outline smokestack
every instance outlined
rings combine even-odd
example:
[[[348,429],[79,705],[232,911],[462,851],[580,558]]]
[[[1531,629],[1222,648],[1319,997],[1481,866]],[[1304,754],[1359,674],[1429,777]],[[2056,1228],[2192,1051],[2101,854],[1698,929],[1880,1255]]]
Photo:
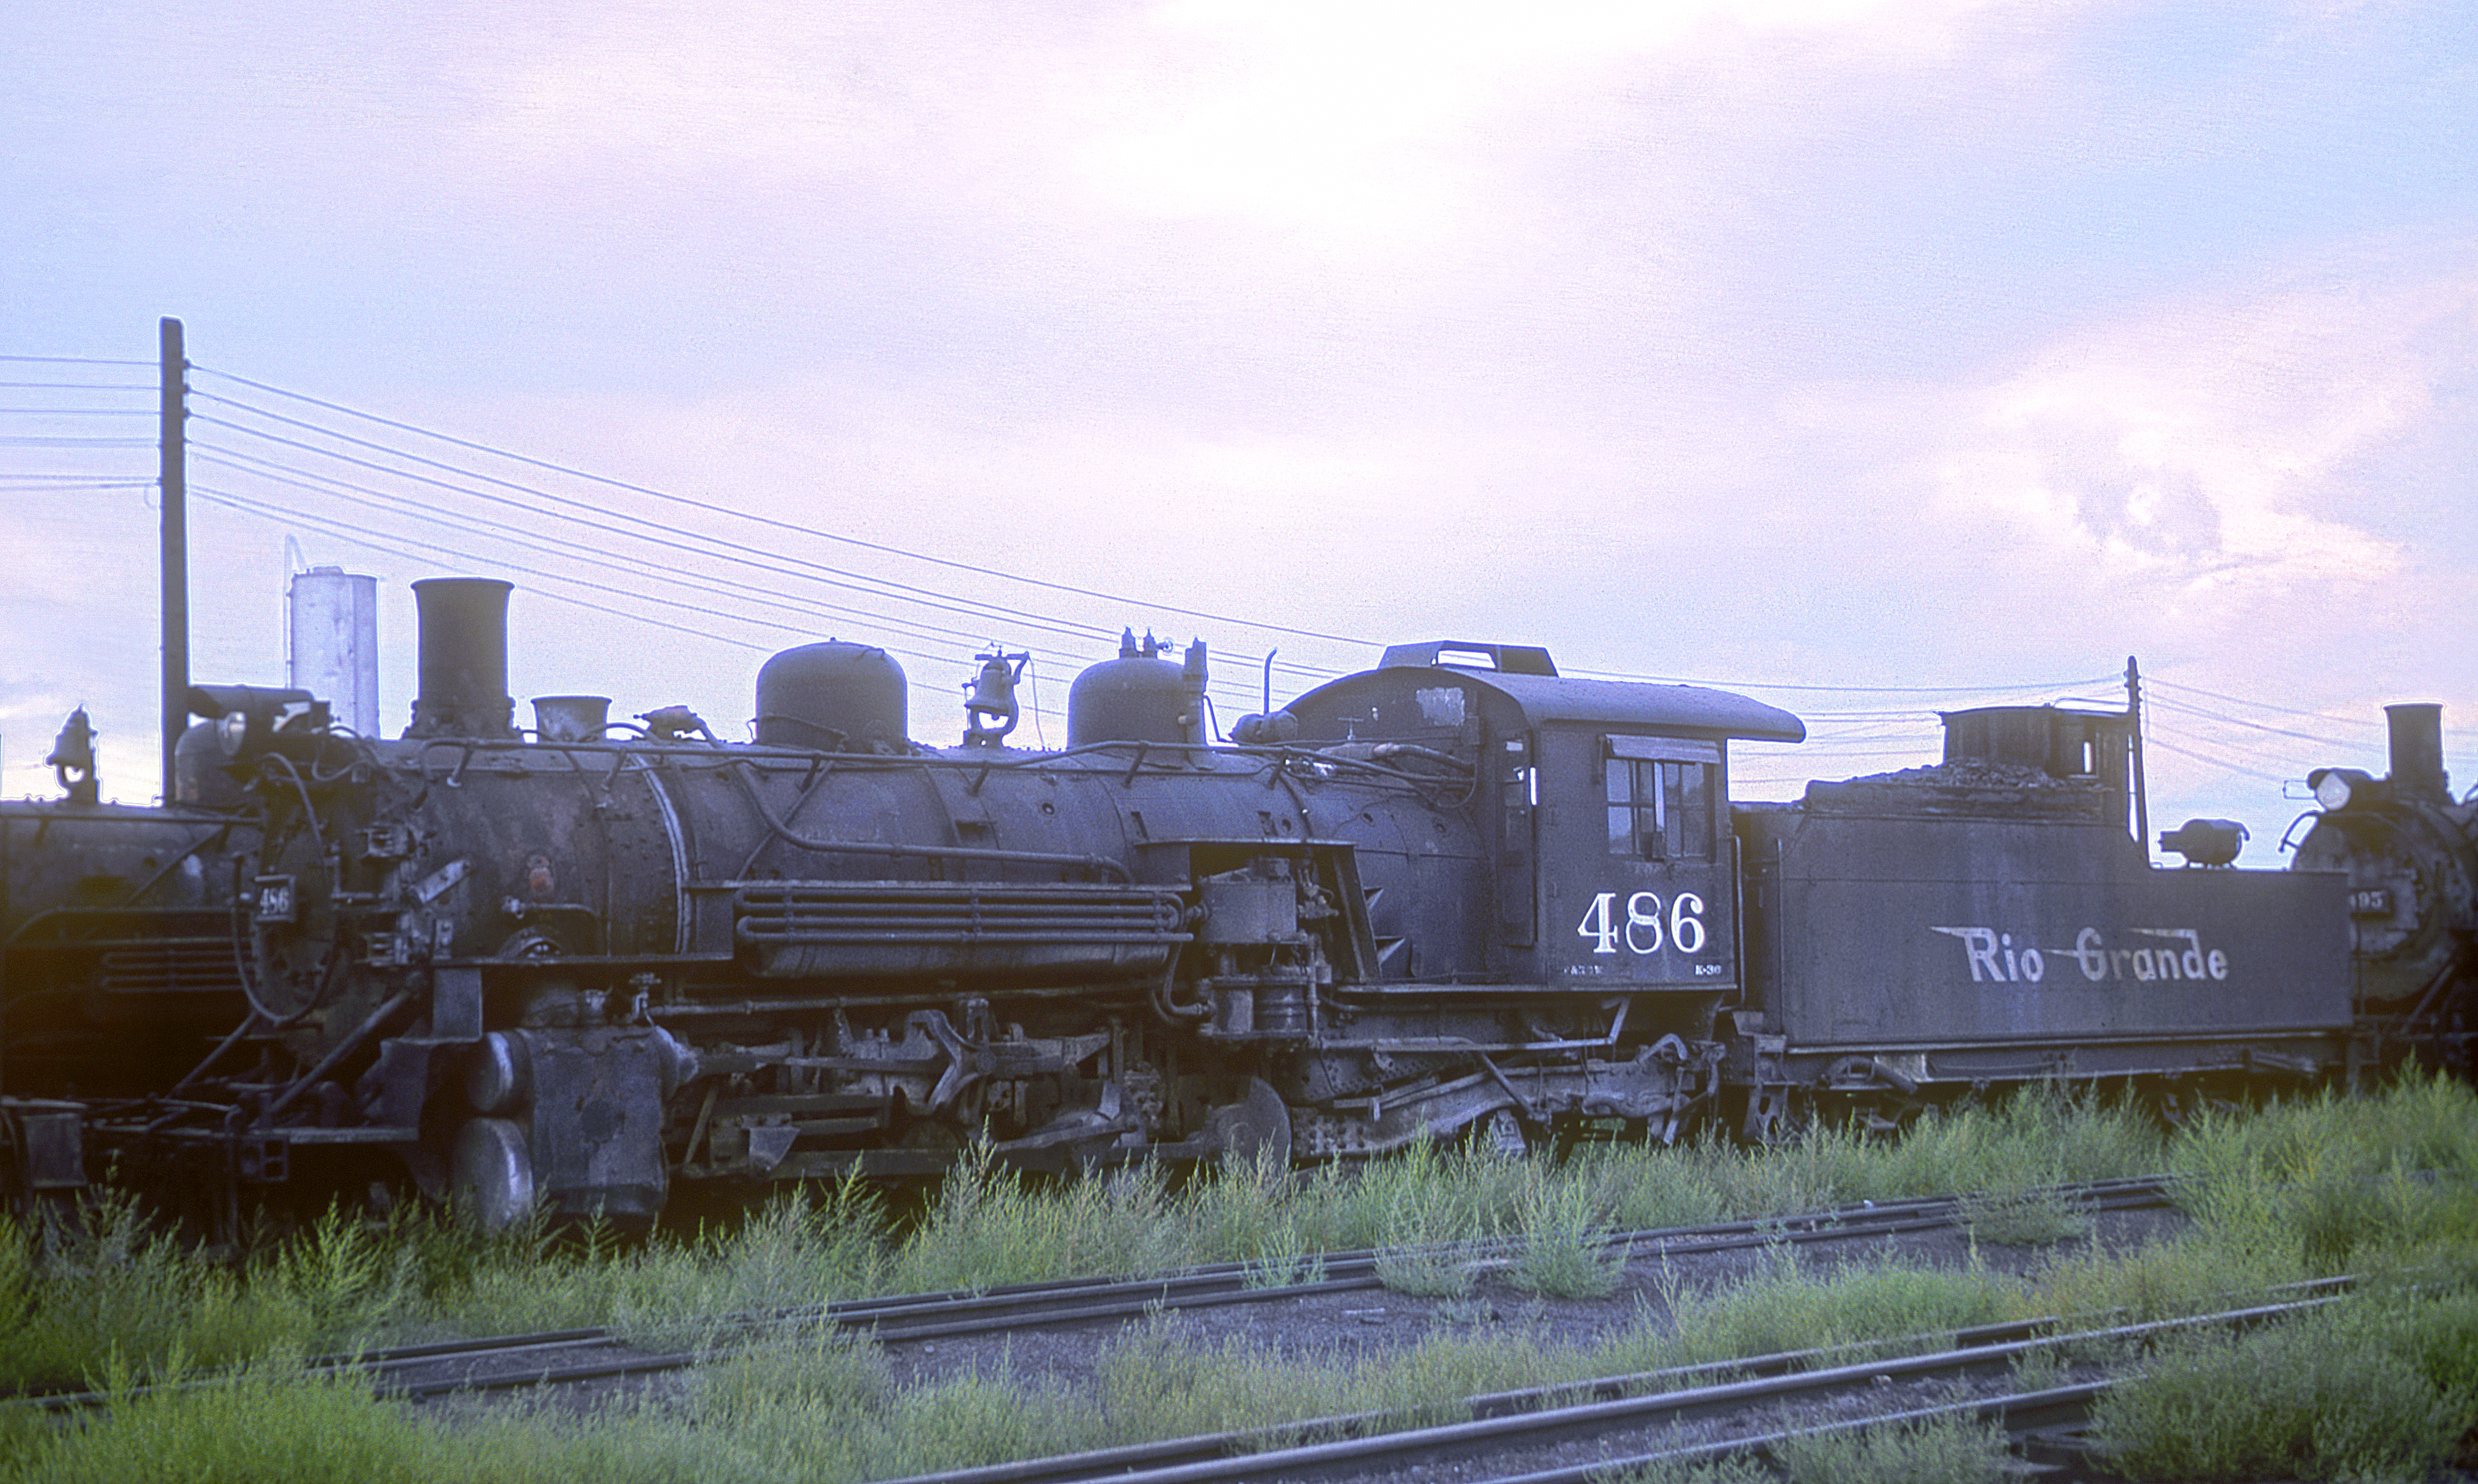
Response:
[[[2448,779],[2443,768],[2440,703],[2403,703],[2385,707],[2390,724],[2390,769],[2391,783],[2396,792],[2449,796]]]
[[[435,578],[412,583],[417,603],[419,635],[418,690],[405,738],[460,737],[513,739],[514,702],[508,692],[506,607],[513,584],[500,579]]]

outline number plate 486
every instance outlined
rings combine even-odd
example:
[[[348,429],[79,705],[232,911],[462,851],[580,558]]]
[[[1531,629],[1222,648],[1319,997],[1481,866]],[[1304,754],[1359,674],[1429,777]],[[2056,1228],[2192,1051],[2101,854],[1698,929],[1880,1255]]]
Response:
[[[1681,893],[1665,906],[1660,894],[1645,890],[1625,897],[1622,909],[1617,892],[1598,893],[1578,927],[1578,935],[1592,943],[1594,955],[1614,955],[1622,950],[1640,957],[1659,954],[1667,945],[1685,955],[1696,955],[1706,948],[1708,935],[1704,919],[1705,902],[1696,893]]]

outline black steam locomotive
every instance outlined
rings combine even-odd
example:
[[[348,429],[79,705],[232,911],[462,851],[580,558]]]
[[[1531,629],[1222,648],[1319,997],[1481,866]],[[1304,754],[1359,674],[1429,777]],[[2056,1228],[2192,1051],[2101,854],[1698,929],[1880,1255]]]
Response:
[[[1028,1167],[1232,1152],[1323,1159],[1463,1131],[1511,1148],[1585,1123],[1674,1137],[1706,1117],[1760,1140],[1812,1096],[1894,1110],[1970,1088],[2045,1078],[2142,1077],[2163,1087],[2353,1071],[2411,1049],[2465,1059],[2473,956],[2473,810],[2445,792],[2436,708],[2395,708],[2391,777],[2325,769],[2295,872],[2152,868],[2129,826],[2131,716],[2024,707],[1954,714],[1938,767],[1810,788],[1798,805],[1731,805],[1729,743],[1803,738],[1795,716],[1721,691],[1560,677],[1545,650],[1500,644],[1412,644],[1209,740],[1201,644],[1178,660],[1134,640],[1075,681],[1064,750],[1017,749],[1009,660],[986,656],[957,747],[910,741],[903,673],[882,650],[832,641],[778,653],[758,675],[754,742],[726,743],[679,707],[612,723],[602,697],[545,697],[521,734],[506,688],[504,582],[420,582],[420,693],[402,740],[352,737],[301,691],[198,687],[175,802],[157,810],[96,803],[74,722],[56,753],[70,797],[0,806],[0,1128],[15,1192],[74,1189],[109,1159],[139,1178],[221,1193],[398,1179],[501,1224],[534,1211],[645,1219],[685,1186],[936,1172],[970,1140]],[[2201,822],[2171,836],[2206,862],[2234,842]]]

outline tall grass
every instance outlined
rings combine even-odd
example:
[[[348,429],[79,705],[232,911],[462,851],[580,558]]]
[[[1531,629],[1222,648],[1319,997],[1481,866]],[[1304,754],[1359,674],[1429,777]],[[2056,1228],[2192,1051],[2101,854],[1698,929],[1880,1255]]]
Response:
[[[1156,1273],[1197,1259],[1189,1243],[1193,1223],[1183,1220],[1161,1171],[1150,1165],[1133,1166],[1075,1180],[1037,1185],[998,1165],[988,1145],[974,1145],[948,1173],[923,1220],[892,1256],[887,1278],[898,1292],[976,1291],[1070,1275]]]
[[[247,1281],[248,1275],[197,1255],[153,1225],[134,1197],[111,1193],[91,1203],[81,1223],[37,1235],[0,1217],[0,1382],[20,1386],[72,1381],[114,1361],[143,1377],[178,1356],[184,1364],[213,1365],[310,1346],[318,1337],[320,1311],[335,1312],[329,1293],[298,1291],[282,1282]]]
[[[1624,1258],[1602,1245],[1609,1232],[1978,1186],[1993,1189],[2128,1172],[2160,1163],[2160,1140],[2112,1105],[2036,1094],[1996,1109],[1965,1108],[1898,1144],[1819,1128],[1784,1150],[1749,1150],[1711,1141],[1674,1150],[1595,1144],[1558,1162],[1424,1144],[1390,1161],[1296,1170],[1264,1165],[1224,1167],[1177,1183],[1147,1166],[1069,1181],[1030,1182],[997,1165],[984,1146],[968,1151],[917,1220],[898,1228],[876,1191],[855,1182],[784,1195],[736,1224],[621,1247],[601,1234],[557,1236],[539,1225],[491,1237],[418,1212],[379,1224],[333,1214],[246,1269],[215,1266],[151,1228],[134,1199],[105,1197],[76,1234],[45,1243],[0,1220],[0,1383],[72,1382],[116,1352],[143,1370],[178,1350],[195,1365],[468,1333],[610,1325],[641,1343],[677,1349],[714,1341],[713,1316],[885,1293],[976,1289],[1073,1275],[1151,1273],[1193,1263],[1242,1262],[1266,1285],[1314,1280],[1323,1250],[1378,1248],[1385,1281],[1407,1295],[1454,1297],[1480,1281],[1474,1244],[1496,1242],[1516,1286],[1553,1296],[1588,1296],[1615,1287]]]
[[[2010,1454],[2010,1442],[2001,1425],[1944,1417],[1915,1423],[1890,1424],[1793,1437],[1776,1450],[1779,1471],[1743,1454],[1707,1461],[1659,1463],[1630,1470],[1612,1470],[1595,1476],[1599,1484],[1999,1484],[2025,1471]]]
[[[545,1403],[448,1422],[375,1401],[351,1379],[316,1379],[270,1359],[184,1391],[136,1395],[125,1369],[106,1376],[109,1409],[58,1431],[0,1428],[0,1480],[178,1478],[775,1479],[853,1480],[942,1471],[1007,1459],[1209,1431],[1261,1429],[1260,1446],[1303,1439],[1305,1420],[1377,1411],[1395,1427],[1467,1417],[1470,1396],[1524,1387],[1555,1387],[1611,1372],[1674,1368],[1722,1353],[1909,1331],[2019,1307],[1984,1272],[1961,1280],[1886,1267],[1818,1275],[1785,1263],[1738,1293],[1700,1295],[1682,1305],[1691,1318],[1676,1331],[1647,1311],[1631,1328],[1606,1339],[1561,1345],[1531,1331],[1435,1332],[1403,1350],[1360,1352],[1207,1337],[1192,1321],[1165,1314],[1135,1325],[1102,1347],[1087,1387],[1024,1374],[1004,1357],[976,1371],[904,1387],[872,1341],[811,1323],[702,1364],[675,1405],[617,1405],[580,1419]]]
[[[1407,1349],[1357,1353],[1213,1339],[1177,1316],[1146,1321],[1105,1346],[1082,1387],[1025,1373],[1003,1357],[978,1371],[906,1387],[871,1342],[812,1323],[705,1363],[674,1405],[619,1404],[583,1419],[542,1405],[445,1424],[374,1401],[348,1381],[314,1381],[274,1358],[189,1391],[138,1396],[126,1361],[104,1367],[111,1409],[61,1431],[0,1421],[0,1480],[181,1478],[809,1479],[875,1479],[1200,1431],[1259,1428],[1263,1445],[1298,1439],[1310,1419],[1385,1408],[1396,1425],[1456,1419],[1474,1395],[1833,1345],[1839,1359],[1917,1347],[1960,1326],[2045,1313],[2062,1292],[2099,1299],[2147,1289],[2160,1311],[2200,1307],[2232,1284],[2231,1252],[2285,1252],[2301,1269],[2319,1208],[2310,1202],[2232,1203],[2197,1197],[2203,1220],[2178,1244],[2124,1261],[2089,1246],[2025,1277],[1881,1260],[1812,1271],[1783,1247],[1742,1283],[1703,1288],[1665,1278],[1665,1308],[1605,1339],[1563,1346],[1531,1331],[1438,1329]],[[2246,1337],[2197,1340],[2161,1358],[2156,1379],[2124,1392],[2102,1421],[2122,1463],[2145,1476],[2415,1476],[2478,1420],[2478,1289],[2465,1283],[2412,1291],[2404,1275],[2360,1306]],[[775,1205],[734,1230],[659,1251],[710,1291],[778,1295],[890,1278],[887,1252],[902,1250],[871,1202],[817,1197]],[[1990,1478],[2005,1457],[1984,1432],[1960,1425],[1811,1440],[1783,1451],[1791,1478]],[[324,1292],[402,1296],[405,1282],[372,1270],[341,1235],[318,1256],[266,1270]],[[2379,1112],[2321,1114],[2358,1130],[2343,1139],[2301,1125],[2277,1147],[2333,1149],[2415,1134],[2425,1148],[2452,1148],[2461,1136]],[[2470,1187],[2438,1179],[2439,1205],[2369,1220],[2391,1234],[2352,1247],[2430,1265],[2448,1246],[2404,1245],[2407,1233],[2459,1230],[2445,1209]],[[1492,1198],[1578,1199],[1547,1174],[1488,1170]],[[1212,1187],[1141,1196],[1175,1213],[1211,1201],[1271,1201],[1260,1170],[1254,1195]],[[1646,1475],[1730,1484],[1749,1474],[1722,1466]],[[597,1258],[598,1266],[652,1278],[650,1253]],[[2465,1093],[2432,1105],[2454,1121],[2471,1112]],[[1408,1221],[1468,1219],[1374,1203]],[[1035,1226],[1069,1238],[1075,1224],[1051,1215]],[[2264,1140],[2232,1125],[2226,1137],[2248,1148]],[[123,1255],[162,1249],[121,1240]]]
[[[783,1477],[783,1459],[921,1471],[1067,1436],[1118,1442],[1176,1418],[1295,1420],[1351,1396],[1448,1412],[1475,1391],[1834,1343],[1869,1345],[2031,1313],[2123,1308],[2143,1318],[2211,1307],[2230,1289],[2338,1270],[2478,1270],[2478,1100],[2462,1085],[2425,1080],[2368,1099],[2315,1098],[2199,1123],[2170,1140],[2115,1104],[2048,1093],[1955,1111],[1893,1144],[1821,1128],[1776,1151],[1700,1142],[1676,1150],[1592,1144],[1556,1163],[1429,1145],[1366,1169],[1234,1166],[1177,1182],[1146,1167],[1071,1182],[1028,1182],[980,1155],[964,1160],[907,1226],[860,1182],[784,1195],[730,1225],[627,1245],[529,1229],[492,1238],[418,1215],[380,1224],[331,1216],[248,1267],[218,1266],[153,1229],[135,1201],[107,1196],[76,1230],[43,1237],[0,1220],[0,1381],[121,1383],[261,1360],[220,1385],[218,1406],[315,1412],[346,1404],[285,1372],[286,1356],[448,1334],[610,1323],[643,1346],[696,1350],[721,1341],[717,1314],[801,1308],[839,1298],[1238,1261],[1270,1284],[1309,1278],[1323,1249],[1377,1248],[1397,1290],[1452,1299],[1484,1279],[1475,1243],[1508,1283],[1546,1295],[1605,1294],[1620,1272],[1603,1239],[1613,1231],[1978,1188],[1983,1240],[2054,1183],[2171,1169],[2191,1170],[2188,1234],[2133,1255],[2068,1241],[2027,1279],[1865,1263],[1837,1275],[1810,1274],[1785,1254],[1732,1290],[1662,1285],[1670,1317],[1594,1349],[1558,1350],[1489,1330],[1447,1331],[1382,1360],[1230,1350],[1171,1324],[1132,1334],[1103,1362],[1089,1395],[1069,1396],[1002,1368],[935,1394],[893,1386],[872,1351],[804,1330],[706,1367],[686,1413],[602,1418],[603,1433],[635,1429],[643,1458],[689,1459],[706,1476]],[[136,1398],[64,1440],[0,1422],[0,1459],[36,1476],[69,1476],[68,1453],[212,1414],[209,1404]],[[337,1436],[393,1438],[438,1474],[439,1443],[382,1411],[336,1422]],[[561,1445],[581,1477],[651,1477],[597,1442]],[[952,1424],[911,1445],[893,1441],[908,1408],[944,1408]],[[523,1476],[535,1454],[512,1443],[474,1476]]]
[[[2352,1099],[2327,1094],[2238,1116],[2209,1117],[2184,1141],[2190,1166],[2200,1176],[2182,1197],[2198,1221],[2275,1246],[2300,1271],[2320,1275],[2365,1264],[2381,1265],[2422,1246],[2478,1245],[2478,1218],[2463,1195],[2478,1172],[2478,1098],[2466,1085],[2432,1078],[2409,1082],[2383,1096]]]
[[[1659,1284],[1671,1318],[1656,1350],[1640,1357],[1646,1369],[1793,1351],[1835,1349],[1835,1364],[1865,1354],[1912,1353],[1935,1347],[1962,1328],[2035,1315],[2025,1284],[1974,1264],[1957,1270],[1930,1268],[1901,1257],[1856,1263],[1829,1274],[1810,1273],[1794,1247],[1773,1247],[1763,1270],[1750,1280],[1696,1289],[1666,1273]]]
[[[2251,1333],[2201,1335],[2182,1342],[2155,1360],[2147,1379],[2105,1397],[2092,1423],[2120,1468],[2138,1477],[2167,1479],[2255,1477],[2420,1479],[2447,1460],[2478,1422],[2478,1289],[2459,1286],[2440,1292],[2390,1291]]]

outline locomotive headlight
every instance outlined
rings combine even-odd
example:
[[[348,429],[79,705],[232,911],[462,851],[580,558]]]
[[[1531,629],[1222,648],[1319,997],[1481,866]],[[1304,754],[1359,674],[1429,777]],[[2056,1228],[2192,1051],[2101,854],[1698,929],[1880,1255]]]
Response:
[[[199,686],[189,689],[187,703],[190,715],[214,718],[216,740],[227,759],[245,760],[267,747],[295,742],[313,747],[331,722],[328,707],[306,691],[244,686]]]
[[[2314,770],[2307,781],[2318,807],[2327,812],[2337,812],[2348,808],[2352,802],[2366,798],[2372,778],[2360,769],[2333,767]]]

